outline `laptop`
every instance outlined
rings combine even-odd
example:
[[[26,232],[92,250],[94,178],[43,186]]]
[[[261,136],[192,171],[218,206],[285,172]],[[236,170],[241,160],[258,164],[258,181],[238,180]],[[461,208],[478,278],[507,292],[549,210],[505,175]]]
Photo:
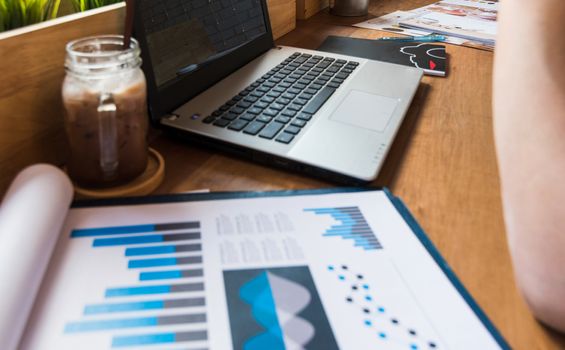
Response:
[[[376,178],[419,84],[423,70],[332,53],[275,45],[265,0],[195,0],[180,2],[173,0],[141,0],[136,2],[135,33],[142,49],[143,67],[147,79],[149,108],[151,120],[166,129],[195,141],[263,163],[303,172],[332,181],[350,184],[368,183]]]

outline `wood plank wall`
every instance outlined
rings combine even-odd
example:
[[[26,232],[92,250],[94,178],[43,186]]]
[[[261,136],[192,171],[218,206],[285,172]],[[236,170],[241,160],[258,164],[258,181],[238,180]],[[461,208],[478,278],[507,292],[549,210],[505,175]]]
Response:
[[[64,73],[65,44],[73,39],[94,35],[122,33],[125,9],[122,3],[83,13],[67,16],[54,20],[0,34],[0,198],[13,178],[25,166],[40,162],[46,162],[58,165],[63,165],[67,154],[67,146],[64,128],[60,91]],[[268,0],[272,28],[275,39],[287,33],[295,28],[296,2],[283,0]]]

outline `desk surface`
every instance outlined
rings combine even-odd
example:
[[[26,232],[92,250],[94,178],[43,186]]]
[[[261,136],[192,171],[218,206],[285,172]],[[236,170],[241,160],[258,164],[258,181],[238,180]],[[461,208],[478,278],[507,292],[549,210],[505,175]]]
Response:
[[[473,49],[449,45],[449,75],[446,79],[426,76],[379,177],[373,185],[386,186],[403,199],[434,243],[470,292],[512,346],[517,349],[565,349],[565,338],[543,327],[533,319],[516,287],[505,237],[492,128],[491,97],[492,53]],[[179,192],[205,188],[213,191],[240,190],[269,190],[330,187],[334,184],[260,165],[158,136],[151,144],[165,156],[168,168],[164,184],[158,189],[159,193]],[[327,35],[336,35],[369,38],[384,36],[383,32],[354,28],[349,25],[358,22],[361,18],[339,18],[328,15],[327,10],[307,20],[298,22],[297,29],[278,40],[278,44],[314,49],[320,45]],[[408,1],[380,0],[372,3],[369,12],[376,17],[400,9],[408,9],[429,4],[430,0],[412,0]]]

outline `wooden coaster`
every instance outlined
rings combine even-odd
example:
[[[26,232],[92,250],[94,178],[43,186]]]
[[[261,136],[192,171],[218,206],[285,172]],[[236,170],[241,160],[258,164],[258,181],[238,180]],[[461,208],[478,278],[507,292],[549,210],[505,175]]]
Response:
[[[84,188],[74,184],[76,196],[78,198],[107,198],[116,197],[141,196],[149,194],[155,190],[162,182],[164,178],[165,164],[163,157],[155,150],[149,147],[149,155],[148,162],[145,172],[127,184],[113,187],[98,189]]]

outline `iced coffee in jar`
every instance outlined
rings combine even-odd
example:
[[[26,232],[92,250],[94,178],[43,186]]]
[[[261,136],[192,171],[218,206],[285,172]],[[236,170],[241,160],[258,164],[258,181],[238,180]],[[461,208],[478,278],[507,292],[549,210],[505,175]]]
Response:
[[[67,164],[70,177],[82,187],[101,187],[123,184],[139,176],[146,169],[148,158],[147,131],[148,125],[146,98],[146,84],[144,74],[140,68],[141,62],[139,45],[133,38],[129,49],[123,50],[123,36],[100,36],[80,39],[67,44],[66,75],[63,85],[62,92],[65,111],[66,129],[70,146],[70,157]]]

